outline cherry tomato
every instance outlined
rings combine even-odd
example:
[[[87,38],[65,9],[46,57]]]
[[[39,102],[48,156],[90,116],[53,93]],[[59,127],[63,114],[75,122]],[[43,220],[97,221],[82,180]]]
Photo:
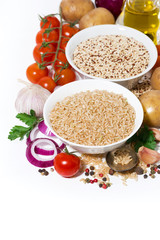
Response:
[[[75,26],[71,27],[70,24],[66,23],[67,24],[63,24],[62,29],[62,36],[65,36],[70,38],[78,32],[80,30]]]
[[[70,39],[68,39],[64,37],[62,37],[61,40],[60,45],[60,49],[64,50],[65,51],[66,46],[69,40]]]
[[[40,28],[46,28],[44,29],[49,28],[54,28],[55,27],[56,28],[60,26],[60,22],[55,16],[51,15],[47,16],[45,16],[45,17],[41,19],[40,26]]]
[[[36,83],[40,80],[39,79],[48,75],[48,68],[42,69],[40,69],[37,63],[34,63],[29,66],[28,67],[26,71],[26,75],[29,81],[31,81],[33,83],[38,84]]]
[[[47,76],[40,78],[40,79],[37,84],[41,85],[42,87],[46,89],[52,93],[54,90],[56,86],[56,84],[54,80],[50,77],[48,76]]]
[[[56,70],[55,74],[54,75],[55,79],[57,75],[59,80],[55,83],[57,83],[57,85],[61,85],[61,86],[74,81],[76,80],[76,76],[75,72],[71,69],[69,68],[67,68],[62,70],[60,69]]]
[[[59,51],[57,56],[58,60],[55,61],[54,66],[55,71],[56,70],[60,68],[61,70],[61,67],[67,64],[68,62],[64,52],[60,51]],[[53,56],[52,61],[54,61],[55,56]]]
[[[33,51],[33,56],[36,62],[40,63],[44,62],[48,63],[45,65],[49,65],[49,62],[51,62],[54,55],[53,51],[54,53],[56,50],[55,46],[54,46],[51,44],[47,45],[49,46],[43,47],[42,47],[40,43],[36,45]],[[42,59],[42,54],[46,54],[45,53],[47,54],[43,57],[43,62]]]
[[[45,33],[45,29],[42,29],[37,33],[36,38],[36,43],[38,44],[44,42],[42,41],[49,42],[54,41],[54,42],[50,44],[52,44],[56,46],[57,46],[56,40],[57,42],[59,39],[59,35],[57,31],[53,30],[49,33]]]
[[[55,169],[61,176],[66,177],[71,177],[73,176],[79,171],[80,167],[80,158],[78,156],[71,154],[63,152],[56,155],[56,156],[54,160],[54,165]]]

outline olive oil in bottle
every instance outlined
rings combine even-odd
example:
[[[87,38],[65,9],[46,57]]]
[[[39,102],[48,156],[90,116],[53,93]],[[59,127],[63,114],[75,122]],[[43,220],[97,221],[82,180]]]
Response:
[[[155,44],[157,43],[157,31],[159,27],[159,17],[158,19],[159,10],[158,6],[156,4],[157,1],[145,0],[128,0],[126,3],[126,5],[124,11],[124,25],[130,27],[134,28],[142,32],[152,39]]]

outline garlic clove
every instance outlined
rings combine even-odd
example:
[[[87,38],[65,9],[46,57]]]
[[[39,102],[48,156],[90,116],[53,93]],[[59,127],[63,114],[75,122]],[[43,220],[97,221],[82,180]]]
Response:
[[[150,128],[151,131],[152,129],[155,139],[157,140],[155,141],[160,141],[160,130],[156,128]]]
[[[160,153],[156,152],[158,151],[152,150],[143,146],[141,147],[140,147],[138,151],[138,155],[139,159],[146,163],[147,164],[153,164],[159,161],[160,161]]]

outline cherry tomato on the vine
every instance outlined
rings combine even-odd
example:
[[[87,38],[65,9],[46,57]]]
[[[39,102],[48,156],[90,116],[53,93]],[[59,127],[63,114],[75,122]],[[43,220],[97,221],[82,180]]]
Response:
[[[80,30],[75,26],[72,27],[70,24],[66,23],[64,25],[63,23],[62,30],[62,36],[69,37],[70,38],[74,35]]]
[[[58,68],[60,69],[57,69],[54,75],[55,80],[58,76],[58,81],[56,83],[57,85],[61,85],[61,86],[74,81],[76,80],[76,76],[75,72],[71,69],[70,68],[62,69]]]
[[[46,16],[42,18],[41,17],[40,27],[42,28],[46,28],[44,29],[49,28],[56,28],[60,27],[60,22],[56,17],[52,15],[47,15],[49,16]]]
[[[54,64],[54,69],[56,70],[60,68],[61,70],[61,67],[65,66],[67,63],[69,68],[70,66],[68,62],[64,52],[60,51],[59,51],[57,55],[57,59]],[[55,57],[56,56],[53,56],[52,61],[54,61]]]
[[[56,86],[56,84],[54,80],[50,77],[48,76],[47,76],[40,78],[40,79],[37,84],[41,85],[42,87],[46,89],[52,93],[54,90]]]
[[[40,78],[47,76],[48,76],[48,68],[42,69],[40,69],[37,63],[34,63],[29,66],[28,67],[26,71],[26,75],[29,81],[30,81],[35,84],[37,84],[37,82],[38,82]]]
[[[80,158],[78,156],[71,154],[63,152],[56,155],[56,156],[54,160],[54,165],[55,169],[61,176],[66,177],[71,177],[73,176],[79,171],[80,167]]]
[[[33,56],[35,60],[35,61],[39,63],[46,62],[46,65],[49,65],[52,60],[52,59],[54,55],[54,53],[56,50],[55,46],[51,45],[53,44],[48,44],[47,46],[43,47],[42,46],[40,43],[36,45],[33,51]],[[45,57],[42,57],[43,56]]]
[[[56,46],[57,46],[57,42],[59,39],[59,35],[57,31],[53,30],[49,33],[45,33],[46,30],[44,29],[42,29],[37,33],[36,38],[36,43],[38,44],[44,42],[42,41],[49,42],[53,41],[54,42],[50,44],[52,44]]]
[[[61,40],[60,45],[60,49],[64,50],[65,51],[66,46],[69,40],[68,38],[62,37]]]

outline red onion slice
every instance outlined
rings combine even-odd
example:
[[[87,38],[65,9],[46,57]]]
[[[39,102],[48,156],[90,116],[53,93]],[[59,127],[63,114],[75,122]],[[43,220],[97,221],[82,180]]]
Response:
[[[51,136],[55,136],[49,129],[44,122],[44,120],[42,121],[38,124],[38,128],[44,135]]]
[[[49,155],[53,155],[54,154],[54,150],[48,150],[40,148],[36,146],[35,147],[35,153],[38,154],[46,156]],[[57,152],[58,152],[58,151],[57,150]]]
[[[30,132],[29,136],[26,141],[27,146],[29,144],[34,140],[35,140],[39,131],[38,126],[34,127],[34,129]]]
[[[44,138],[38,138],[34,140],[27,146],[26,152],[26,156],[29,162],[35,166],[42,168],[50,167],[53,166],[54,162],[54,159],[57,154],[57,145],[53,140]],[[42,158],[41,155],[43,154],[37,154],[35,151],[35,147],[40,144],[45,144],[50,146],[54,152],[52,155],[48,154],[44,157],[44,154]],[[50,152],[52,150],[48,150],[50,154]],[[47,151],[46,148],[45,151]]]

